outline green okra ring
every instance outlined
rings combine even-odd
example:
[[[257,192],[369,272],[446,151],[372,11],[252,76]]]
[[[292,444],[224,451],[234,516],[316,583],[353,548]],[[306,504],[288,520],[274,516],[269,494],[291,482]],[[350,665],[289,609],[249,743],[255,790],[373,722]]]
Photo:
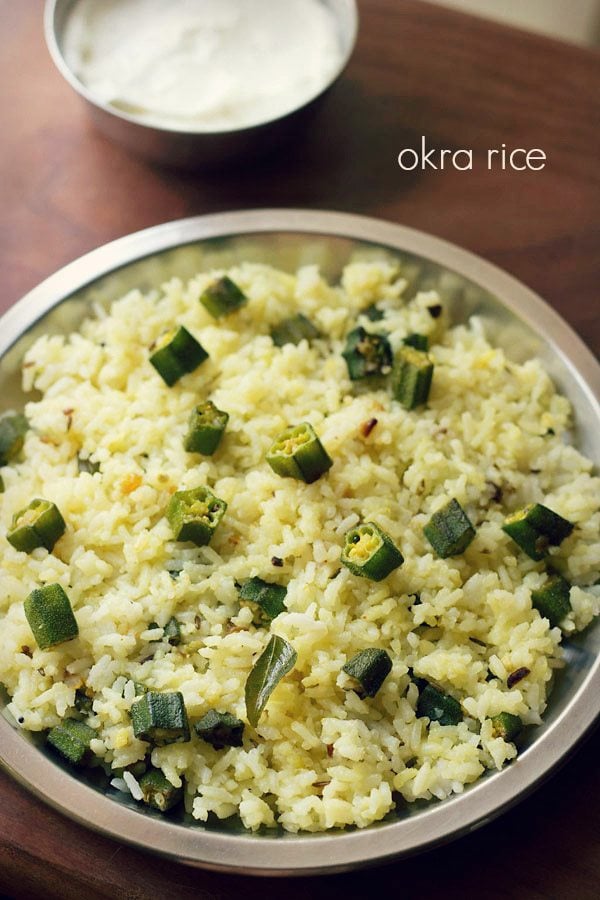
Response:
[[[516,715],[507,712],[503,712],[491,717],[492,732],[493,738],[502,737],[506,742],[511,742],[516,738],[523,728],[522,720]]]
[[[215,453],[222,439],[229,417],[228,413],[218,409],[212,401],[207,401],[195,407],[190,416],[187,433],[184,440],[185,451],[198,453],[209,456]]]
[[[139,786],[143,796],[143,802],[152,807],[157,809],[163,813],[175,806],[183,797],[183,786],[177,787],[172,785],[160,769],[151,768],[139,779]]]
[[[240,599],[255,606],[258,620],[257,624],[264,624],[269,622],[285,611],[285,601],[287,590],[285,586],[265,581],[257,576],[248,580],[239,590]]]
[[[442,725],[455,725],[462,721],[463,716],[461,707],[457,700],[451,696],[442,692],[427,682],[420,690],[416,708],[417,717],[428,717],[431,722],[437,722]]]
[[[559,573],[553,573],[540,588],[531,592],[532,605],[541,615],[549,620],[551,627],[558,626],[572,608],[570,600],[570,585]]]
[[[45,650],[77,637],[79,632],[77,623],[68,597],[61,585],[55,583],[46,585],[31,592],[24,602],[24,612],[39,648]]]
[[[4,466],[10,463],[19,453],[23,447],[25,435],[29,427],[28,422],[25,416],[21,414],[8,414],[0,418],[0,466]]]
[[[180,326],[165,333],[156,343],[150,356],[150,362],[162,378],[165,383],[170,387],[186,374],[193,371],[208,358],[208,354],[202,346],[184,326]]]
[[[533,503],[510,514],[505,520],[502,528],[529,557],[537,561],[547,556],[550,546],[557,546],[572,533],[575,525],[541,503]]]
[[[376,648],[368,648],[358,653],[343,666],[343,671],[352,678],[354,685],[353,689],[362,697],[372,698],[376,695],[392,668],[391,658],[385,650]]]
[[[29,506],[15,514],[12,521],[11,527],[7,533],[7,539],[17,550],[29,553],[38,548],[45,547],[50,553],[58,540],[66,531],[66,524],[58,508],[53,502],[42,499],[34,499]]]
[[[321,337],[321,333],[315,325],[302,313],[299,313],[286,319],[274,326],[271,330],[271,337],[275,346],[281,347],[287,344],[292,344],[297,345],[303,340],[310,342]]]
[[[429,397],[433,377],[434,365],[427,353],[408,345],[404,345],[397,352],[394,360],[391,379],[391,388],[392,396],[408,410],[412,410],[426,403]]]
[[[223,276],[215,281],[205,289],[204,293],[200,296],[200,301],[211,315],[217,319],[236,311],[246,304],[248,299],[239,287],[232,279],[227,276]]]
[[[352,381],[388,374],[392,369],[393,355],[391,346],[385,335],[368,332],[360,325],[348,334],[345,348],[342,354],[346,362],[349,376]]]
[[[291,477],[309,484],[314,482],[320,477],[332,466],[333,462],[310,424],[305,422],[295,426],[291,426],[277,437],[267,454],[266,461],[277,474],[283,477]]]
[[[475,537],[475,529],[464,511],[456,499],[452,499],[443,507],[435,512],[423,529],[424,534],[436,553],[441,558],[445,558],[463,553]]]
[[[214,749],[220,750],[226,747],[240,747],[243,743],[244,722],[230,713],[222,713],[211,708],[194,726],[195,732],[201,739],[212,745]]]
[[[90,743],[97,733],[94,729],[78,719],[66,718],[59,725],[52,728],[47,735],[46,742],[50,746],[72,765],[82,765],[90,758]]]
[[[181,541],[190,541],[199,546],[206,546],[212,538],[227,509],[227,503],[215,496],[205,485],[188,491],[178,491],[172,497],[167,508],[166,515],[176,540]]]
[[[164,692],[148,691],[132,704],[130,713],[134,733],[137,738],[147,741],[157,746],[163,746],[173,743],[186,742],[190,740],[190,729],[183,696],[180,692]]]
[[[341,555],[340,561],[352,574],[375,581],[381,581],[404,562],[404,558],[387,533],[373,522],[366,522],[352,529],[347,533]]]

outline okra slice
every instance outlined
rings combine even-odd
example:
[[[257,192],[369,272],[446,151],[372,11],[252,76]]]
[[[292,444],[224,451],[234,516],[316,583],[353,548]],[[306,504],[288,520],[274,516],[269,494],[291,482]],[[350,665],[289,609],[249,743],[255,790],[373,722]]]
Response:
[[[48,584],[31,592],[24,602],[24,612],[39,648],[44,650],[77,637],[78,633],[78,626],[68,597],[61,585],[57,584]]]
[[[164,812],[170,809],[180,802],[183,796],[183,787],[176,787],[171,784],[161,770],[152,768],[143,775],[139,781],[139,786],[143,796],[143,802],[152,807]]]
[[[188,432],[184,440],[185,451],[199,453],[209,456],[215,452],[221,441],[229,418],[228,413],[218,409],[212,401],[207,401],[195,407],[190,416]]]
[[[492,731],[493,737],[502,737],[505,741],[512,742],[522,730],[523,724],[520,718],[513,714],[507,712],[503,712],[495,716],[491,717]]]
[[[374,376],[389,374],[392,368],[393,355],[390,343],[384,335],[380,334],[367,332],[363,327],[359,326],[347,335],[346,345],[342,355],[346,362],[349,376],[351,380],[358,380]]]
[[[417,717],[427,717],[432,721],[438,722],[442,725],[456,725],[463,719],[461,705],[451,696],[442,692],[428,683],[420,690],[419,698],[417,702],[416,711]]]
[[[244,726],[243,721],[229,713],[222,713],[211,709],[194,725],[194,729],[199,737],[213,746],[217,750],[227,747],[242,747]]]
[[[572,608],[570,600],[570,585],[559,573],[553,573],[540,588],[531,592],[532,605],[539,611],[541,615],[549,620],[551,627],[557,626]]]
[[[354,683],[353,689],[362,697],[374,697],[392,668],[392,661],[385,649],[369,648],[359,652],[343,666],[343,671],[353,679]]]
[[[135,736],[140,739],[151,742],[156,746],[163,746],[173,743],[186,742],[190,740],[190,732],[187,714],[182,694],[178,692],[162,692],[148,691],[138,700],[132,704],[130,713]]]
[[[58,540],[65,532],[66,524],[58,508],[53,502],[42,499],[34,499],[28,506],[14,515],[10,529],[7,533],[7,539],[17,550],[29,553],[40,547],[44,547],[50,552]]]
[[[346,534],[345,540],[340,559],[341,563],[349,569],[352,574],[370,579],[374,581],[380,581],[404,563],[404,558],[387,533],[372,522],[368,522],[355,527]]]
[[[405,345],[426,353],[429,348],[429,340],[428,336],[417,333],[412,333],[403,338],[403,344]]]
[[[184,375],[193,371],[208,358],[208,354],[201,345],[184,326],[180,326],[165,333],[157,342],[150,357],[150,362],[161,376],[168,386],[172,386]]]
[[[282,477],[292,477],[310,484],[315,481],[331,467],[333,463],[311,425],[305,422],[295,426],[291,426],[279,435],[267,453],[266,460],[273,470]]]
[[[404,346],[398,350],[393,364],[391,384],[392,396],[402,404],[406,409],[411,410],[427,402],[429,395],[433,376],[434,366],[427,353],[410,346]]]
[[[379,308],[376,303],[372,303],[366,307],[361,310],[359,314],[365,316],[368,320],[373,322],[380,321],[384,318],[384,311]]]
[[[505,520],[502,528],[519,546],[530,558],[539,561],[547,555],[549,547],[558,545],[573,532],[574,525],[569,521],[542,504],[536,503],[527,506],[509,515]]]
[[[216,497],[207,487],[202,486],[191,490],[175,492],[168,505],[166,515],[174,534],[175,539],[179,541],[190,541],[199,546],[203,546],[209,543],[227,508],[227,504],[222,500]]]
[[[287,592],[287,587],[274,583],[268,582],[259,577],[253,577],[240,587],[239,594],[241,600],[252,603],[256,608],[257,624],[266,624],[285,611],[285,599]]]
[[[29,427],[28,422],[25,416],[21,414],[8,414],[0,418],[0,466],[7,465],[11,460],[15,458],[23,447],[25,435]]]
[[[321,332],[303,313],[299,313],[279,323],[271,329],[271,338],[276,346],[281,347],[287,344],[292,344],[297,345],[303,340],[310,342],[321,337]]]
[[[211,284],[204,292],[200,298],[200,300],[210,314],[215,318],[219,318],[235,311],[247,303],[247,297],[233,280],[227,276],[223,276]]]
[[[475,530],[468,517],[456,499],[452,499],[447,504],[432,515],[428,523],[424,526],[423,531],[426,537],[438,556],[442,558],[459,555],[465,550],[475,537]]]
[[[163,637],[173,646],[179,645],[181,641],[181,627],[179,622],[175,617],[171,617],[163,628]]]
[[[83,690],[79,689],[75,691],[74,705],[76,710],[81,714],[86,716],[91,714],[93,710],[93,700]]]
[[[83,765],[90,757],[90,744],[96,733],[94,729],[77,719],[67,718],[59,725],[52,728],[47,735],[47,743],[72,765]]]

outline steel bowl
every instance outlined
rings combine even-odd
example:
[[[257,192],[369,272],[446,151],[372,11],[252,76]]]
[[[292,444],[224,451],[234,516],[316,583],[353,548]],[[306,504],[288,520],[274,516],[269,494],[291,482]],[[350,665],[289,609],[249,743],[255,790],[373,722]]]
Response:
[[[597,463],[600,458],[600,365],[566,323],[529,289],[482,259],[443,241],[405,227],[345,214],[288,210],[264,210],[197,217],[155,227],[115,241],[73,262],[33,290],[5,314],[0,323],[0,391],[6,406],[21,406],[25,399],[20,390],[19,368],[24,352],[40,333],[63,333],[77,327],[92,303],[109,303],[134,286],[149,290],[174,275],[186,278],[201,270],[243,261],[266,262],[291,271],[306,263],[318,263],[329,278],[338,278],[344,265],[359,252],[403,260],[412,279],[411,289],[435,287],[442,295],[455,323],[475,314],[484,319],[489,336],[516,362],[537,355],[575,408],[575,443]],[[173,819],[138,806],[114,790],[87,783],[45,753],[40,736],[22,732],[5,709],[0,718],[0,762],[19,781],[40,798],[81,823],[121,841],[200,867],[266,875],[294,875],[341,871],[424,850],[476,828],[522,798],[550,774],[592,726],[600,711],[600,622],[564,642],[567,665],[557,677],[543,725],[528,731],[517,760],[500,772],[489,772],[462,793],[441,802],[405,804],[371,827],[309,836],[268,831],[247,834],[236,819],[202,825],[185,816]]]
[[[83,99],[94,123],[107,136],[135,153],[160,164],[187,169],[220,166],[242,157],[246,159],[262,154],[275,152],[308,126],[319,101],[341,74],[346,66],[355,46],[358,30],[358,12],[355,0],[320,0],[333,12],[338,24],[341,53],[340,64],[327,82],[296,108],[275,118],[249,126],[224,130],[187,130],[183,128],[161,127],[146,124],[139,118],[101,101],[77,78],[66,62],[62,49],[65,25],[70,12],[78,0],[46,0],[44,15],[44,27],[46,42],[51,56],[57,68],[68,83]]]

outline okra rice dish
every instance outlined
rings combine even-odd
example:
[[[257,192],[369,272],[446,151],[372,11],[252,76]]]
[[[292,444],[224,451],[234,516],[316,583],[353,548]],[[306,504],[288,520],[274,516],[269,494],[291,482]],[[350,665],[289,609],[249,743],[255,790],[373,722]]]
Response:
[[[76,334],[39,337],[21,362],[23,387],[32,397],[22,410],[7,410],[0,420],[0,511],[1,573],[0,679],[10,698],[7,710],[22,729],[43,733],[50,753],[77,774],[95,770],[117,791],[157,810],[184,809],[200,822],[237,815],[248,830],[278,827],[294,832],[368,825],[416,800],[443,799],[516,758],[523,733],[540,725],[557,669],[564,665],[561,640],[587,627],[600,608],[600,478],[568,440],[572,410],[536,359],[518,365],[487,341],[482,322],[453,323],[451,307],[434,291],[409,291],[400,262],[364,260],[347,265],[339,283],[331,286],[312,265],[290,274],[255,263],[199,274],[186,284],[176,277],[154,292],[133,291],[107,308],[95,307]]]

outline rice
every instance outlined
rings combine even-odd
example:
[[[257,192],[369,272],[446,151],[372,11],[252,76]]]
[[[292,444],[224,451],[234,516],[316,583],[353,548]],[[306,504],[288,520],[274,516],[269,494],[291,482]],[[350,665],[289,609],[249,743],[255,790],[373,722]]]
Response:
[[[91,748],[120,790],[142,797],[134,772],[147,755],[175,787],[185,786],[185,807],[200,821],[237,815],[249,830],[278,825],[291,832],[369,825],[404,801],[443,799],[517,756],[515,744],[494,736],[489,717],[508,711],[532,726],[540,723],[561,655],[561,636],[585,628],[599,611],[600,485],[589,461],[567,442],[572,410],[535,359],[518,366],[488,343],[480,320],[452,327],[435,291],[403,299],[409,277],[389,262],[365,261],[348,265],[338,286],[331,286],[310,265],[291,275],[262,265],[243,264],[228,273],[250,299],[239,312],[215,322],[198,299],[219,272],[199,274],[186,284],[174,278],[155,293],[132,292],[85,322],[77,335],[41,337],[25,356],[24,389],[42,393],[24,409],[30,425],[21,459],[3,469],[1,529],[36,496],[56,502],[68,527],[51,554],[41,548],[26,556],[4,542],[1,569],[0,679],[12,697],[8,709],[24,729],[47,730],[74,712],[75,691],[83,688],[94,701],[86,722],[97,731]],[[192,733],[191,741],[152,749],[134,735],[129,713],[139,682],[156,691],[181,691],[192,724],[212,708],[246,719],[244,686],[270,630],[253,625],[251,610],[240,604],[238,586],[254,575],[287,586],[286,610],[271,622],[270,632],[291,642],[298,656],[293,670],[277,685],[255,730],[246,723],[243,746],[217,750]],[[342,355],[346,335],[358,322],[371,331],[386,331],[395,350],[410,332],[429,336],[435,373],[428,405],[408,412],[383,387],[368,391],[351,383]],[[551,560],[571,583],[571,613],[555,628],[532,607],[531,593],[545,582],[545,565],[530,560],[500,528],[507,513],[536,500],[576,523],[573,535],[552,551]],[[265,462],[265,453],[282,429],[307,420],[335,462],[327,474],[310,485],[276,475]],[[229,506],[209,547],[175,542],[164,513],[171,493],[205,484]],[[374,521],[391,536],[406,560],[380,584],[354,576],[338,562],[345,533],[360,521]],[[34,587],[56,582],[67,591],[79,626],[79,637],[45,652],[36,647],[22,604]],[[183,325],[207,348],[210,359],[168,389],[148,361],[148,349],[173,323]],[[458,499],[478,531],[471,545],[459,556],[439,560],[422,533],[427,520],[452,497]],[[186,453],[182,442],[191,408],[207,397],[230,416],[223,444],[211,458]],[[349,686],[343,665],[364,647],[384,648],[393,668],[375,697],[363,700]],[[416,715],[417,678],[426,679],[460,702],[464,716],[458,725],[442,725]],[[325,338],[275,347],[269,329],[296,311],[308,316]],[[181,623],[182,643],[171,647],[162,629],[173,615]],[[375,301],[385,315],[375,323],[360,312]],[[506,678],[522,666],[530,673],[509,689]],[[99,472],[78,472],[78,457],[99,464]],[[360,426],[377,419],[369,434]]]

